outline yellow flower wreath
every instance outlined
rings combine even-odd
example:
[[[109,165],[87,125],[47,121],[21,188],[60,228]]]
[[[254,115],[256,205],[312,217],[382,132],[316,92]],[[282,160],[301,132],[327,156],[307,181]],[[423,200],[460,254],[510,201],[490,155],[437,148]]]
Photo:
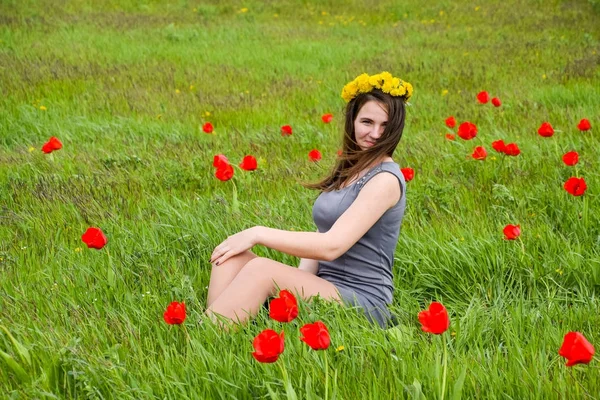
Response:
[[[413,88],[411,84],[393,76],[389,72],[385,71],[382,73],[370,76],[365,73],[361,74],[352,81],[345,85],[340,96],[347,102],[348,102],[357,96],[362,93],[367,93],[374,89],[378,89],[393,96],[404,97],[406,103],[412,95],[413,91]]]

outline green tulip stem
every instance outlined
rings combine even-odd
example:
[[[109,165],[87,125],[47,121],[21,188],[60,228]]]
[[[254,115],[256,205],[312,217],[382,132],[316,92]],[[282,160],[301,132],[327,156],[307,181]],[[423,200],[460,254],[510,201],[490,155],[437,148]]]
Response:
[[[239,213],[239,203],[237,193],[237,189],[234,181],[232,180],[233,189],[232,206],[232,212],[235,213]]]
[[[108,259],[107,280],[110,287],[113,287],[115,283],[115,273],[113,269],[113,262],[108,248],[107,247],[106,251]]]
[[[443,370],[442,385],[440,399],[444,400],[446,383],[447,373],[447,344],[446,335],[442,333],[443,349],[444,352],[443,357]]]
[[[325,400],[328,400],[328,378],[329,374],[328,363],[328,359],[326,350],[324,350],[323,353],[324,353],[325,375]]]

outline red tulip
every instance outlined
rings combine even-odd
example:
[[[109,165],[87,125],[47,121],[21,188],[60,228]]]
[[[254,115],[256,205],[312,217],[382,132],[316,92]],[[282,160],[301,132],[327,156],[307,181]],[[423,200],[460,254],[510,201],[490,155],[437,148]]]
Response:
[[[517,239],[520,235],[521,234],[520,225],[513,225],[509,224],[504,227],[503,232],[506,240],[513,240]]]
[[[301,334],[304,335],[299,339],[306,343],[314,350],[324,350],[328,348],[330,344],[330,336],[327,327],[320,320],[312,324],[306,324],[302,327],[300,329]]]
[[[107,244],[107,239],[101,229],[93,227],[89,227],[86,231],[81,238],[84,243],[90,248],[101,249]]]
[[[520,154],[520,150],[517,144],[515,143],[510,143],[505,146],[504,153],[509,156],[517,156]]]
[[[493,142],[492,141],[492,146],[495,151],[502,153],[504,153],[505,149],[505,144],[503,140],[498,140]]]
[[[571,177],[566,181],[564,185],[564,189],[569,193],[574,196],[580,196],[584,194],[587,188],[586,182],[585,182],[584,178]]]
[[[254,338],[253,342],[253,346],[255,350],[251,355],[258,361],[264,363],[272,363],[276,361],[284,350],[284,330],[279,334],[271,329],[265,329]]]
[[[472,156],[474,159],[479,160],[485,160],[487,156],[487,152],[484,147],[480,146],[477,146],[473,151]]]
[[[445,135],[446,139],[454,141],[452,140],[455,140],[455,135],[453,134],[448,133]]]
[[[589,120],[587,119],[582,119],[577,126],[577,128],[581,131],[586,131],[592,128]]]
[[[215,175],[218,179],[222,181],[226,181],[232,178],[234,174],[234,170],[232,165],[228,164],[226,165],[222,165],[218,167],[215,173]]]
[[[319,150],[315,149],[312,149],[308,154],[309,159],[314,162],[321,160],[322,156]]]
[[[184,302],[179,303],[175,301],[170,303],[163,315],[165,322],[172,325],[177,323],[177,325],[181,324],[185,321],[186,317],[186,311]]]
[[[563,162],[568,166],[573,166],[577,164],[578,162],[578,153],[575,151],[570,151],[563,155]]]
[[[558,353],[561,356],[566,358],[567,360],[566,366],[569,367],[580,363],[587,364],[592,360],[595,350],[592,344],[579,332],[568,332],[564,337],[563,343]]]
[[[429,332],[435,334],[441,334],[447,330],[450,323],[447,311],[445,307],[440,303],[436,302],[432,302],[427,310],[419,312],[418,317],[419,320],[422,325],[422,330],[425,332]]]
[[[501,102],[499,98],[495,97],[491,100],[492,104],[496,107],[500,107],[501,106]]]
[[[62,148],[62,144],[59,139],[53,136],[49,139],[50,140],[43,145],[41,150],[45,153],[50,153],[53,151],[58,150]]]
[[[477,135],[477,129],[476,125],[470,122],[464,122],[459,126],[458,131],[458,136],[465,140],[469,140],[473,138]]]
[[[328,114],[324,114],[321,118],[324,123],[330,123],[332,121],[333,117],[333,115],[329,113]]]
[[[450,128],[454,128],[456,125],[456,120],[453,116],[449,116],[445,121],[446,126]]]
[[[204,132],[209,134],[213,132],[214,128],[212,124],[213,123],[208,122],[204,124],[202,128]]]
[[[480,103],[484,104],[488,103],[489,99],[489,95],[487,91],[483,91],[477,94],[477,99]]]
[[[551,137],[554,133],[554,131],[550,123],[546,122],[543,122],[539,128],[538,130],[538,134],[544,137]]]
[[[286,290],[280,290],[279,297],[272,300],[269,305],[269,316],[273,319],[280,322],[289,322],[296,318],[298,314],[298,306],[297,301],[294,295],[290,292]]]
[[[249,171],[256,170],[257,168],[257,161],[255,157],[251,155],[246,155],[243,159],[239,166],[240,166],[241,169]]]
[[[406,182],[407,182],[411,181],[414,177],[414,171],[412,168],[408,167],[404,168],[401,168],[401,171],[404,177]]]
[[[223,166],[229,165],[229,162],[227,158],[222,154],[217,154],[219,155],[215,155],[213,161],[213,167],[220,168],[225,167]]]
[[[292,135],[292,127],[289,125],[285,125],[281,127],[281,130],[282,136],[288,136]]]

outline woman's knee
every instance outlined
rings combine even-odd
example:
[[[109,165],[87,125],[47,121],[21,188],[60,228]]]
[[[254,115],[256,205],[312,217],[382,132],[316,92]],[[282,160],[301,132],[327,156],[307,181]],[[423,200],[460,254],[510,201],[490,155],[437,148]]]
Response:
[[[226,267],[234,265],[241,270],[247,263],[258,257],[258,256],[253,253],[249,250],[247,250],[232,257],[225,261],[224,263],[217,265],[213,261],[212,266],[214,268],[219,268]]]
[[[248,261],[247,261],[243,267],[243,270],[248,272],[249,273],[253,273],[260,269],[265,263],[264,261],[269,259],[264,257],[260,257],[255,255]]]

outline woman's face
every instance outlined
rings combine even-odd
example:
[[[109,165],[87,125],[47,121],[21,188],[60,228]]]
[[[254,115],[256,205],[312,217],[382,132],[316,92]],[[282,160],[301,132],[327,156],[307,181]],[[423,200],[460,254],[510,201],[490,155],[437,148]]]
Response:
[[[355,139],[361,149],[364,150],[374,145],[377,140],[381,137],[387,124],[388,114],[383,105],[376,101],[372,100],[365,103],[360,110],[354,122]]]

